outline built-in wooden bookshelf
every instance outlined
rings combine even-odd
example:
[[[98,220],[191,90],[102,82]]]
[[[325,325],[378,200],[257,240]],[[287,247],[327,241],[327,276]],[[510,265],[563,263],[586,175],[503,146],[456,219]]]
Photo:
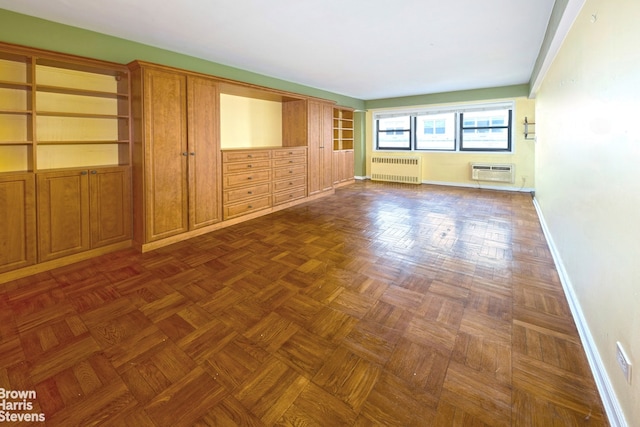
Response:
[[[129,164],[129,92],[128,71],[125,66],[7,45],[0,43],[0,172],[36,172],[40,170]]]
[[[339,107],[335,107],[333,113],[333,140],[334,150],[351,150],[354,146],[354,113],[352,109],[350,109]]]

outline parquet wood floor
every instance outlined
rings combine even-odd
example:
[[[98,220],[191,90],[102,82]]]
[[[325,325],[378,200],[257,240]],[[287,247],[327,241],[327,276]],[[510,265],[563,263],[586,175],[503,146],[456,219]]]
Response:
[[[0,286],[0,386],[7,390],[35,390],[32,412],[46,415],[46,426],[182,426],[605,426],[607,421],[551,257],[529,195],[468,189],[376,183],[369,180],[338,189],[334,195],[145,254],[128,249]]]

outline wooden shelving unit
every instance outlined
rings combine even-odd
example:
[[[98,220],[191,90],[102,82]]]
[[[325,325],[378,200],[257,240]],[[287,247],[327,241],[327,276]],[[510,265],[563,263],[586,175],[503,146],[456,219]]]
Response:
[[[0,256],[0,273],[7,272],[1,279],[11,278],[12,270],[28,267],[29,272],[44,270],[131,245],[131,174],[129,70],[126,66],[0,42],[0,211],[5,213],[5,221],[0,224],[0,241],[12,242],[6,256]]]
[[[118,166],[130,165],[129,116],[129,88],[128,69],[122,65],[85,59],[0,43],[0,172],[32,172],[73,167]]]
[[[33,60],[32,56],[22,55],[0,50],[0,172],[21,172],[34,170],[33,111]]]
[[[333,140],[334,150],[349,150],[354,148],[354,110],[338,107],[334,108],[333,117]]]

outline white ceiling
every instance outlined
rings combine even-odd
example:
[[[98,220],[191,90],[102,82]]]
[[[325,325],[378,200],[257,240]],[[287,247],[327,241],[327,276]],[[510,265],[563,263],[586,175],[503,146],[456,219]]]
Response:
[[[0,0],[1,8],[135,41],[273,77],[364,100],[521,84],[529,82],[555,0],[332,0],[188,0],[160,2],[156,0]]]

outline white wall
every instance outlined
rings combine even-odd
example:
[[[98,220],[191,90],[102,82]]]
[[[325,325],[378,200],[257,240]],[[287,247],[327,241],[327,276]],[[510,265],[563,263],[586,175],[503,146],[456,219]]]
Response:
[[[544,79],[536,97],[536,199],[561,262],[560,267],[584,319],[603,369],[603,376],[611,386],[630,426],[640,426],[640,23],[640,0],[587,0]],[[632,360],[634,372],[631,386],[627,384],[616,362],[615,351],[616,340],[621,342]]]

